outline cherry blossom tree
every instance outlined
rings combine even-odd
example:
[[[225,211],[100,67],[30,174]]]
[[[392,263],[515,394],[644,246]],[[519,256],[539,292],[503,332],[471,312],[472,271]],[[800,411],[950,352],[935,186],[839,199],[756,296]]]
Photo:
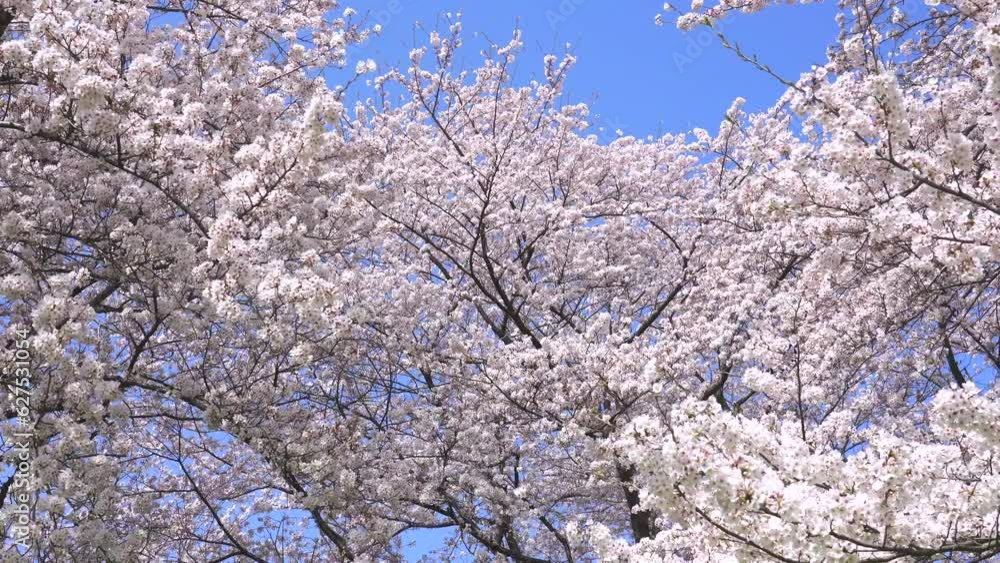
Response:
[[[658,512],[668,528],[649,543],[629,548],[600,529],[605,557],[637,560],[735,557],[789,561],[844,560],[988,560],[1000,553],[995,455],[997,451],[995,378],[997,371],[997,208],[998,6],[990,3],[941,4],[924,11],[902,3],[849,3],[840,18],[842,32],[827,64],[788,82],[788,93],[768,112],[749,116],[734,108],[711,144],[718,158],[703,171],[704,181],[715,183],[716,211],[710,220],[725,222],[737,240],[721,249],[713,298],[740,305],[733,312],[735,341],[719,355],[719,388],[747,393],[742,399],[705,402],[690,396],[660,416],[637,419],[620,433],[618,449],[637,463],[646,508]],[[763,4],[726,4],[679,16],[678,26],[709,25],[727,11],[761,9]],[[787,265],[775,276],[752,266],[767,261]],[[767,72],[774,72],[728,41],[735,54]]]
[[[377,34],[361,15],[332,1],[24,0],[3,5],[0,50],[0,315],[6,361],[15,358],[17,334],[25,334],[31,350],[31,542],[27,553],[12,529],[16,472],[1,475],[6,555],[48,561],[400,561],[408,531],[439,528],[452,533],[432,559],[489,561],[986,560],[1000,553],[1000,477],[992,462],[1000,447],[1000,403],[991,387],[1000,362],[1000,313],[997,309],[1000,207],[995,164],[1000,137],[1000,7],[994,2],[845,2],[828,62],[790,81],[722,36],[733,55],[782,81],[788,90],[769,111],[750,115],[735,101],[717,130],[603,142],[592,131],[587,106],[566,104],[561,92],[574,57],[546,56],[535,82],[517,85],[510,75],[522,38],[488,47],[478,69],[456,67],[462,20],[453,16],[410,55],[410,66],[379,73],[370,60],[346,67],[351,47]],[[726,2],[677,16],[686,30],[767,6]],[[15,468],[17,410],[8,386],[2,448],[6,466]],[[364,102],[347,102],[369,80]]]

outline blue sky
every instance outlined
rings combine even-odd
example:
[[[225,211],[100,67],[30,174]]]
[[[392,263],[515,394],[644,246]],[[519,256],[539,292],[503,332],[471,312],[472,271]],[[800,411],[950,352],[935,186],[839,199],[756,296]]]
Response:
[[[714,131],[734,97],[746,97],[748,110],[768,107],[784,89],[777,81],[736,58],[706,29],[683,33],[671,24],[655,27],[653,17],[663,9],[660,1],[615,2],[595,0],[518,0],[499,2],[451,0],[368,0],[349,4],[382,28],[382,35],[353,51],[353,60],[372,57],[382,68],[408,65],[408,52],[415,46],[422,46],[442,12],[462,12],[466,44],[458,59],[466,69],[477,66],[488,39],[505,44],[516,26],[523,31],[524,52],[515,71],[519,82],[541,77],[543,55],[564,53],[567,41],[578,62],[568,81],[567,102],[588,102],[598,124],[610,132],[618,129],[635,136],[685,131],[698,126]],[[757,14],[733,16],[722,21],[721,29],[747,52],[755,54],[785,77],[795,78],[811,65],[824,62],[826,45],[836,39],[835,5],[829,3],[777,6]]]
[[[381,69],[408,65],[409,50],[422,45],[442,13],[461,11],[466,44],[458,59],[462,68],[475,68],[488,41],[506,43],[515,27],[522,29],[524,50],[514,75],[519,83],[540,77],[544,55],[564,53],[567,41],[578,61],[567,83],[566,102],[587,102],[608,139],[616,129],[638,136],[686,131],[699,126],[714,132],[734,97],[745,97],[748,109],[768,108],[785,88],[778,81],[734,57],[709,30],[682,33],[671,24],[655,27],[653,18],[662,8],[662,1],[538,0],[486,1],[438,0],[371,0],[349,4],[383,29],[380,37],[353,51],[348,70],[357,59],[373,58]],[[786,77],[795,79],[812,65],[824,62],[826,46],[836,39],[835,6],[831,3],[779,6],[760,13],[726,18],[719,27],[729,38]],[[406,541],[414,543],[406,551],[408,561],[415,561],[439,544],[447,531],[428,531],[407,535]]]

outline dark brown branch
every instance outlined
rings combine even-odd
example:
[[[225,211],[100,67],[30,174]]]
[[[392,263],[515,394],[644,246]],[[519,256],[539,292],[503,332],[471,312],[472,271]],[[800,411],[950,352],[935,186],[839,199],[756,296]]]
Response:
[[[658,532],[655,522],[655,516],[649,510],[637,510],[640,504],[639,492],[634,485],[635,469],[616,464],[617,473],[626,497],[626,501],[629,509],[630,526],[634,540],[638,542],[644,539],[655,537]]]
[[[12,23],[14,18],[13,10],[2,8],[0,8],[0,40],[2,40],[2,37],[10,23]]]

